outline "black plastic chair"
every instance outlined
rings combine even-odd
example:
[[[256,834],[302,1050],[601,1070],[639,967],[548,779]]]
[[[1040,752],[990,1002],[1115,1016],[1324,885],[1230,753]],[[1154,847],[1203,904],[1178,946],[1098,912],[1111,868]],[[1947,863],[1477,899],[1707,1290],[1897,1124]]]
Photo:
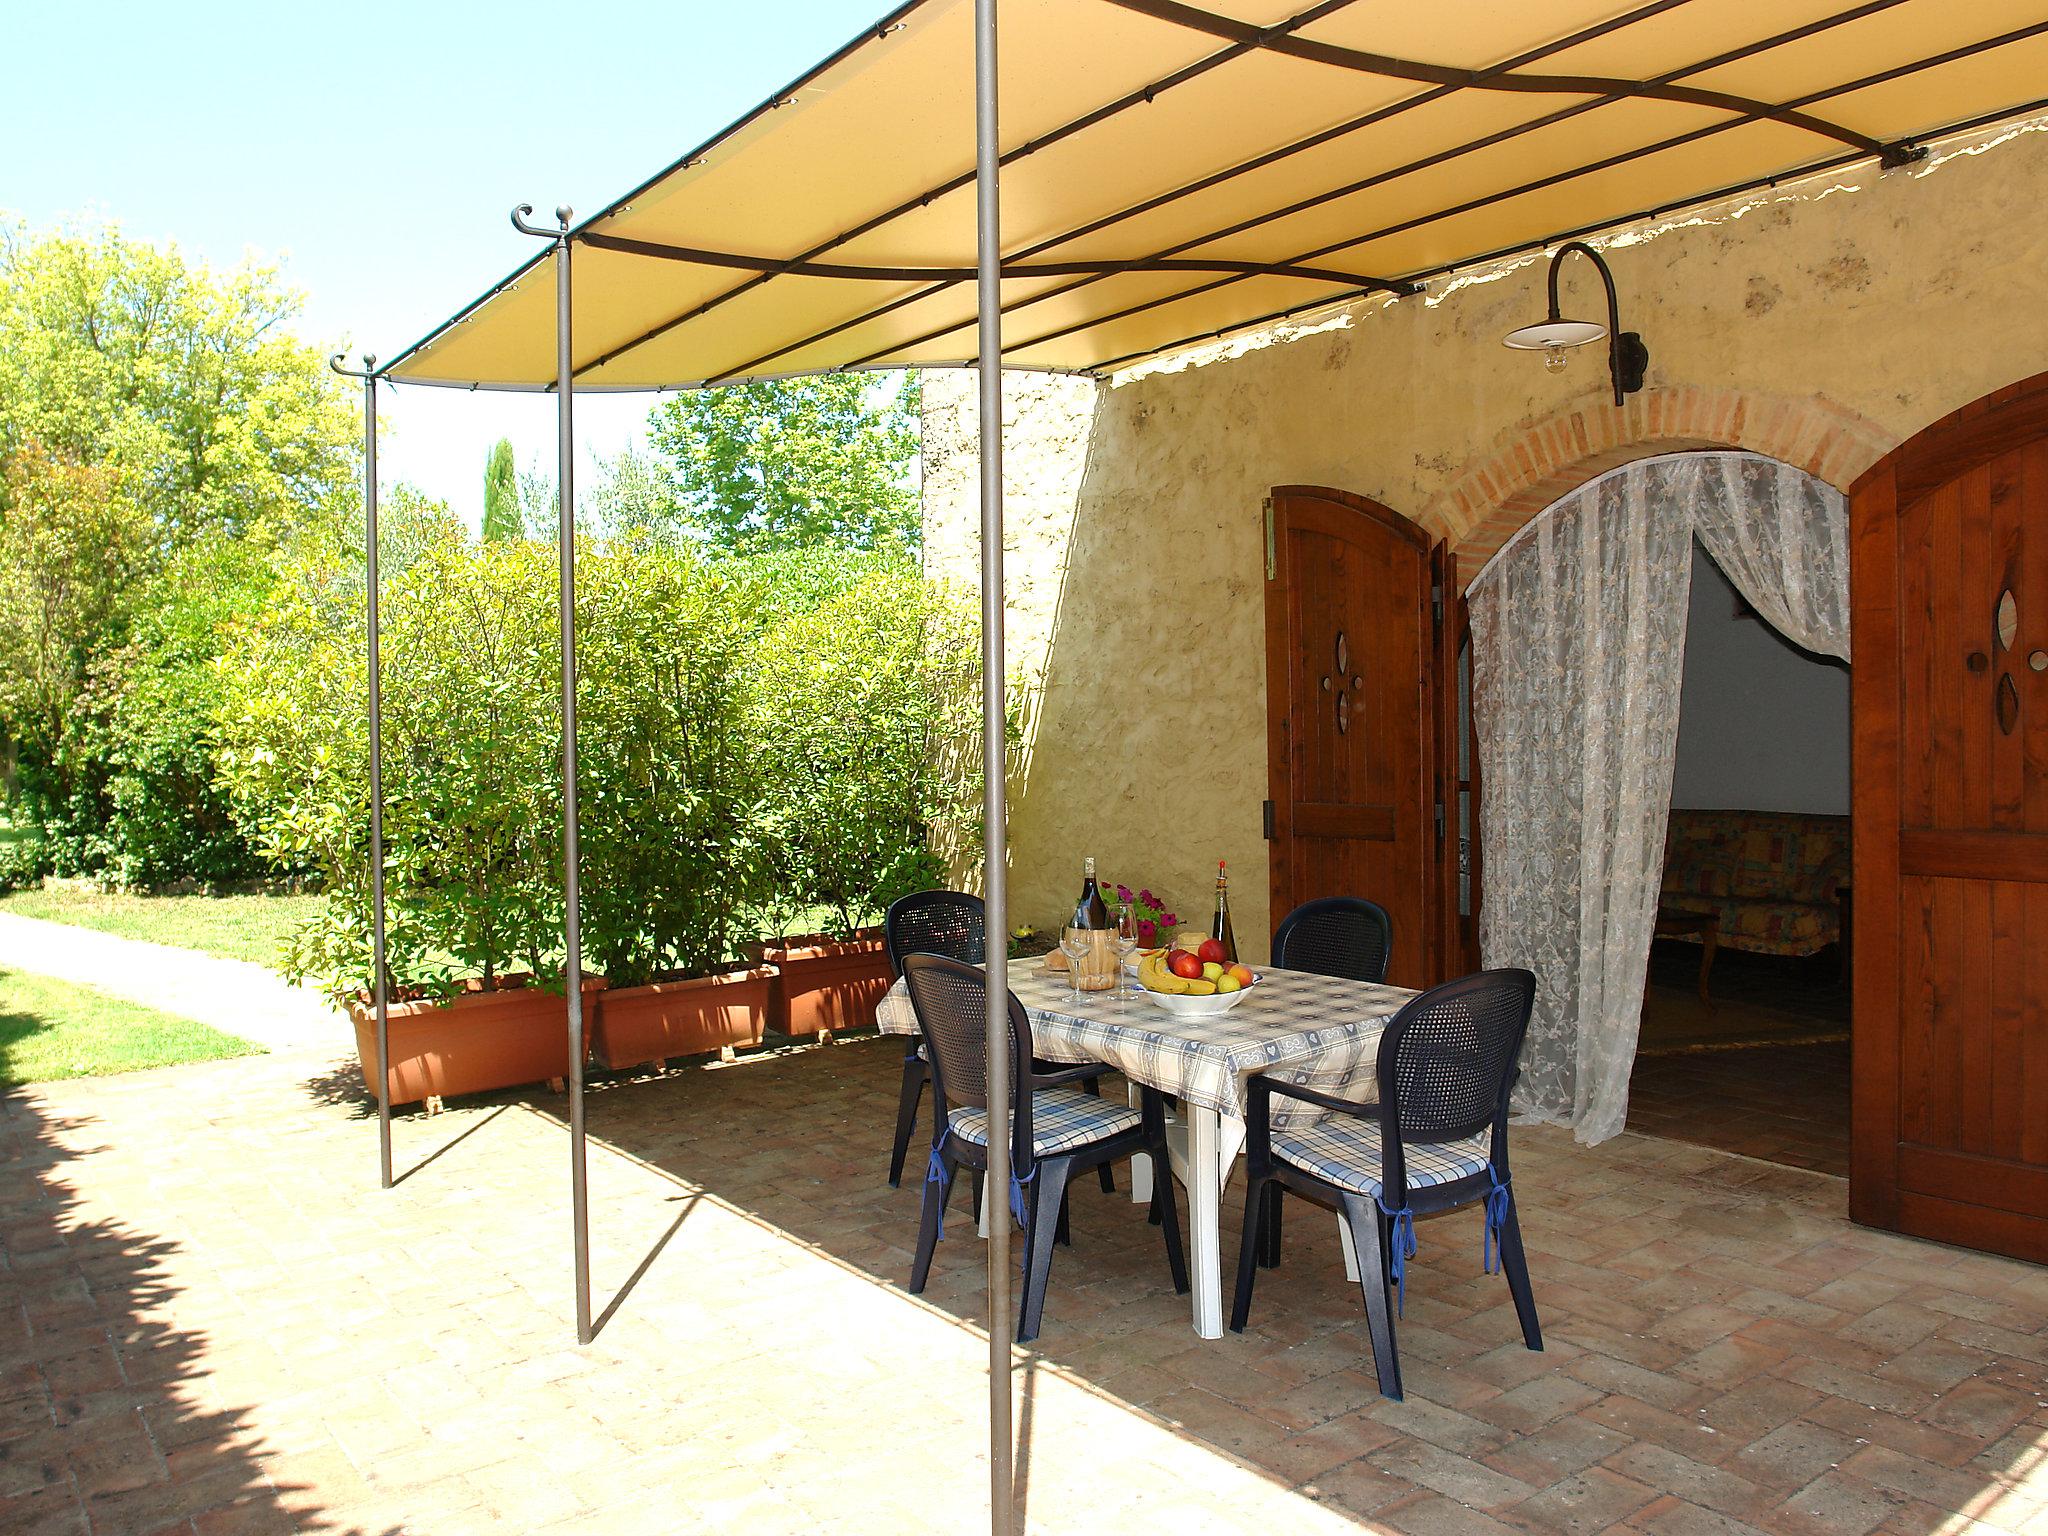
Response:
[[[1374,902],[1354,897],[1332,897],[1309,901],[1291,911],[1276,929],[1271,952],[1273,967],[1326,975],[1377,984],[1385,981],[1391,947],[1391,920],[1386,910]]]
[[[1167,1155],[1163,1101],[1153,1089],[1142,1089],[1139,1109],[1081,1090],[1112,1069],[1098,1063],[1045,1072],[1034,1071],[1030,1019],[1013,993],[1008,999],[1011,1092],[1011,1210],[1026,1230],[1017,1342],[1030,1342],[1039,1332],[1050,1265],[1072,1175],[1142,1152],[1150,1153],[1157,1171],[1154,1206],[1163,1232],[1175,1292],[1185,1294],[1189,1283]],[[939,1115],[926,1179],[920,1227],[909,1290],[918,1295],[925,1286],[955,1176],[963,1168],[985,1174],[988,1165],[986,1017],[987,977],[973,965],[933,955],[911,954],[904,959],[908,991],[927,1044]]]
[[[891,905],[884,922],[885,946],[893,972],[901,978],[904,958],[913,953],[935,953],[976,965],[986,963],[985,906],[982,898],[971,894],[937,889],[907,895]],[[918,1105],[929,1074],[922,1037],[914,1038],[905,1056],[888,1182],[898,1188],[915,1124]],[[1106,1163],[1097,1172],[1104,1193],[1115,1193],[1114,1175]],[[1083,1091],[1100,1092],[1092,1079]],[[1053,1064],[1035,1063],[1042,1069]]]
[[[1377,1103],[1359,1104],[1264,1076],[1252,1079],[1248,1100],[1246,1215],[1231,1326],[1241,1332],[1247,1323],[1256,1267],[1278,1264],[1278,1192],[1283,1188],[1341,1212],[1355,1249],[1380,1389],[1390,1399],[1403,1397],[1388,1289],[1404,1292],[1405,1263],[1415,1252],[1414,1219],[1483,1202],[1482,1259],[1490,1273],[1496,1244],[1528,1349],[1543,1347],[1519,1229],[1508,1158],[1509,1099],[1534,999],[1535,977],[1524,968],[1479,972],[1419,994],[1386,1025],[1377,1056]],[[1271,1098],[1277,1094],[1323,1107],[1332,1114],[1305,1127],[1271,1130]]]
[[[927,890],[902,897],[889,908],[884,921],[885,946],[892,970],[901,978],[905,958],[912,953],[935,953],[978,966],[986,961],[985,905],[979,896],[947,890]],[[921,1037],[913,1037],[905,1056],[888,1180],[891,1187],[899,1187],[921,1095],[929,1074]]]

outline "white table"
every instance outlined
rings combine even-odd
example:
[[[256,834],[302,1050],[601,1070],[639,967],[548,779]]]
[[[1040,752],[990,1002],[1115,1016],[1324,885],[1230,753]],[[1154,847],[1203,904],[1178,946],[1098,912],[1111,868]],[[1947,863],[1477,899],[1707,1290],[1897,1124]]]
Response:
[[[1254,1074],[1266,1073],[1343,1097],[1369,1098],[1381,1029],[1413,991],[1268,968],[1257,988],[1230,1012],[1207,1018],[1176,1018],[1134,991],[1119,1008],[1113,993],[1083,994],[1078,1003],[1065,976],[1046,974],[1036,958],[1011,963],[1009,984],[1031,1020],[1035,1056],[1064,1063],[1106,1062],[1132,1081],[1178,1097],[1181,1111],[1168,1125],[1172,1170],[1188,1191],[1194,1326],[1198,1336],[1215,1339],[1222,1335],[1221,1193],[1244,1142],[1245,1085]],[[917,1024],[902,982],[898,982],[877,1010],[883,1032],[913,1035]],[[1316,1117],[1321,1111],[1295,1100],[1274,1101],[1275,1125]],[[1134,1158],[1132,1199],[1149,1202],[1153,1173],[1148,1156]],[[997,1199],[984,1201],[984,1212],[1003,1209]]]

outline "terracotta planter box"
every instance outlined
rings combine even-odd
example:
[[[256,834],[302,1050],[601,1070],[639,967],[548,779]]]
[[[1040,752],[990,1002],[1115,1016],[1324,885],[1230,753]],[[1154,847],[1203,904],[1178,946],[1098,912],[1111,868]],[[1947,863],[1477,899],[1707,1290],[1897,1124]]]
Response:
[[[843,941],[823,935],[794,935],[763,947],[763,958],[779,969],[772,1026],[783,1033],[796,1036],[874,1028],[878,1004],[894,980],[880,931],[870,929]]]
[[[488,991],[477,981],[454,999],[393,1003],[388,1007],[388,1100],[394,1105],[562,1079],[569,1069],[565,997],[531,985],[526,978],[509,978]],[[376,1044],[374,1006],[359,996],[349,1007],[366,1084],[375,1084]],[[602,978],[586,978],[583,984],[586,1018],[604,985]]]
[[[592,1042],[596,1059],[607,1068],[620,1069],[677,1056],[695,1055],[761,1043],[769,1020],[776,966],[761,966],[702,977],[604,991],[597,1000]]]

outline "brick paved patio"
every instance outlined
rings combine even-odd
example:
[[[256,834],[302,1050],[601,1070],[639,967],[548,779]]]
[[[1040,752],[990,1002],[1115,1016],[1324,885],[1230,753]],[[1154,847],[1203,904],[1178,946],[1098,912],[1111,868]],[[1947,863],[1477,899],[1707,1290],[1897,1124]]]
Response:
[[[0,1529],[10,1533],[239,1532],[972,1532],[982,1521],[980,1251],[965,1220],[951,1225],[926,1298],[903,1295],[918,1191],[882,1185],[897,1054],[872,1039],[602,1089],[590,1101],[599,1307],[630,1285],[592,1348],[567,1343],[566,1141],[545,1095],[399,1121],[400,1188],[374,1190],[375,1138],[352,1072],[275,1056],[56,1086],[0,1098]],[[1166,1286],[1154,1234],[1126,1198],[1079,1190],[1038,1347],[1021,1357],[1019,1494],[1034,1532],[1643,1532],[1666,1536],[2048,1533],[2048,1272],[1852,1228],[1838,1181],[1631,1135],[1589,1152],[1552,1133],[1521,1137],[1517,1181],[1549,1351],[1520,1349],[1502,1281],[1481,1274],[1475,1220],[1425,1224],[1401,1333],[1409,1401],[1379,1400],[1329,1222],[1300,1212],[1282,1270],[1262,1278],[1251,1333],[1203,1344]]]

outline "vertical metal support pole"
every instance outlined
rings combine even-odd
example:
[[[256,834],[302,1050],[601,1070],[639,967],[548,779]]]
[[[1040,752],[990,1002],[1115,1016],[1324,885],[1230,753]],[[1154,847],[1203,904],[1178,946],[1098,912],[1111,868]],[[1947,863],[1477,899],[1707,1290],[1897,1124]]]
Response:
[[[989,1315],[990,1530],[993,1536],[1010,1536],[1014,1526],[1012,1388],[1011,1222],[1007,1210],[1011,1175],[1011,1099],[1007,969],[1006,729],[1004,647],[1004,521],[1002,455],[1002,353],[997,0],[975,0],[975,31],[978,351],[984,736],[983,748],[986,924],[988,933],[986,1040],[990,1221],[987,1248]]]
[[[379,1120],[380,1186],[389,1190],[394,1183],[389,1076],[388,970],[383,812],[380,583],[375,358],[367,355],[364,360],[366,585],[369,736],[370,855],[373,919],[373,989],[376,1043],[376,1092]]]
[[[373,918],[372,990],[376,1041],[376,1080],[373,1086],[378,1101],[381,1187],[389,1190],[394,1184],[389,1091],[388,970],[383,822],[380,582],[376,447],[376,357],[365,353],[361,373],[344,367],[339,353],[328,359],[331,370],[344,377],[360,378],[364,385],[364,509],[366,544],[366,607],[369,735],[370,863]]]
[[[584,1046],[580,904],[575,634],[576,628],[576,537],[574,519],[573,347],[571,285],[570,209],[566,205],[555,210],[560,227],[555,253],[557,297],[558,409],[559,618],[562,674],[565,982],[567,999],[574,1276],[578,1343],[588,1344],[593,1337],[591,1297],[583,1064]]]

